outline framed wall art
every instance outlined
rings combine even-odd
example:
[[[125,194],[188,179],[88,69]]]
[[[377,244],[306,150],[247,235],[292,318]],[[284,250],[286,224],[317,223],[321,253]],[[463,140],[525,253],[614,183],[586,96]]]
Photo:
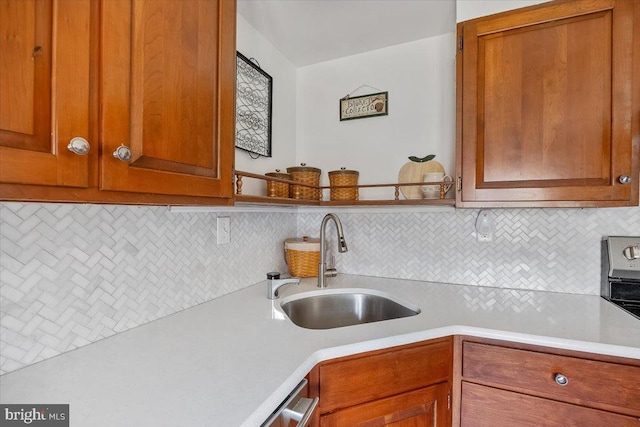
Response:
[[[273,78],[251,60],[237,51],[236,105],[235,147],[260,156],[271,157],[272,111],[272,94]]]

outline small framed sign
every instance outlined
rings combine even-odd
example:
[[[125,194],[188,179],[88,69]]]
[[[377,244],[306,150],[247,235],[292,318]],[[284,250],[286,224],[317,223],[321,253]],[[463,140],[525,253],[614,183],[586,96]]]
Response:
[[[388,115],[388,92],[381,92],[379,93],[353,97],[346,96],[340,100],[340,121],[371,117],[384,115]]]

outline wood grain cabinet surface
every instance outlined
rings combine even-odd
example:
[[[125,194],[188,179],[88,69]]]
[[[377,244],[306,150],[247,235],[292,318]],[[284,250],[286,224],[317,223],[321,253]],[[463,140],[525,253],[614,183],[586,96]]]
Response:
[[[565,403],[471,383],[462,383],[462,401],[461,426],[488,427],[510,426],[527,427],[565,427],[569,426],[584,427],[639,427],[640,421],[637,417],[629,416]]]
[[[322,362],[310,374],[310,396],[319,396],[319,406],[314,424],[321,427],[356,426],[441,426],[450,424],[450,414],[449,401],[451,386],[453,354],[451,337],[439,339]]]
[[[90,2],[85,0],[71,1],[3,0],[0,4],[0,50],[2,58],[0,62],[0,182],[22,184],[38,184],[67,187],[87,187],[89,183],[89,156],[76,155],[66,148],[74,136],[90,140],[89,106]]]
[[[462,345],[461,370],[460,426],[490,426],[507,425],[530,426],[640,426],[640,361],[627,360],[597,360],[588,358],[586,354],[572,355],[550,353],[548,349],[512,348],[494,344],[464,341]]]
[[[436,385],[358,405],[332,413],[320,416],[320,427],[381,427],[385,426],[394,427],[431,427],[448,425],[448,410],[447,406],[449,391],[449,383],[441,383]]]
[[[41,0],[3,0],[0,5],[0,28],[3,57],[0,74],[0,200],[54,200],[58,201],[157,204],[232,204],[235,109],[235,38],[236,0],[157,1]],[[67,145],[74,136],[84,137],[92,145],[89,154],[82,157],[67,150]],[[122,144],[130,150],[131,158],[125,162],[112,155]]]
[[[459,49],[457,57],[457,167],[460,182],[456,205],[463,207],[524,206],[637,206],[639,192],[640,96],[640,2],[636,0],[560,0],[465,22],[458,24]]]

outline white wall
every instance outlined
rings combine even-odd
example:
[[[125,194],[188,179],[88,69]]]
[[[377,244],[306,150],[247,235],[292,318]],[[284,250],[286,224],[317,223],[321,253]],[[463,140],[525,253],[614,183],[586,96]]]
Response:
[[[235,149],[235,169],[262,174],[279,169],[284,171],[287,167],[295,165],[296,139],[295,131],[296,127],[296,67],[241,16],[237,14],[237,50],[247,57],[257,59],[262,69],[266,71],[273,79],[272,153],[272,158],[262,157],[253,160],[247,152],[239,149]],[[243,191],[246,194],[266,194],[266,187],[263,181],[244,179]]]
[[[434,153],[449,173],[454,171],[455,131],[455,32],[443,35],[299,68],[297,74],[297,161],[323,169],[322,182],[324,186],[329,184],[327,172],[343,167],[360,171],[360,184],[392,183],[397,182],[399,170],[410,155],[423,156]],[[389,115],[339,122],[339,99],[364,84],[389,92]],[[385,189],[362,189],[360,199],[393,198],[393,188]],[[376,93],[377,89],[365,88],[354,95]]]
[[[460,22],[505,11],[524,7],[546,2],[551,0],[464,0],[456,0],[456,21]]]

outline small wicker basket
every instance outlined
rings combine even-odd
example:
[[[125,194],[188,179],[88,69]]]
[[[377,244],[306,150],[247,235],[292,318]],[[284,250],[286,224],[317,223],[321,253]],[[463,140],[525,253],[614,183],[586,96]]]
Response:
[[[291,275],[297,277],[317,277],[318,273],[318,265],[320,261],[320,239],[312,239],[305,235],[303,238],[298,238],[288,239],[284,241],[285,258]]]
[[[337,186],[341,186],[358,185],[359,172],[354,170],[347,170],[343,167],[339,170],[328,172],[330,183],[330,200],[358,200],[359,196],[358,187],[346,188],[333,188]]]
[[[321,171],[320,169],[313,167],[308,167],[305,163],[301,163],[301,166],[291,167],[287,168],[287,172],[290,174],[293,181],[299,182],[317,187],[319,186]],[[289,197],[296,199],[320,200],[320,190],[317,188],[295,185],[290,185],[290,190]]]
[[[289,198],[290,186],[288,183],[284,183],[271,181],[267,181],[267,197],[272,197]],[[283,173],[278,169],[274,172],[266,173],[265,175],[270,177],[291,180],[291,175],[287,173]]]

